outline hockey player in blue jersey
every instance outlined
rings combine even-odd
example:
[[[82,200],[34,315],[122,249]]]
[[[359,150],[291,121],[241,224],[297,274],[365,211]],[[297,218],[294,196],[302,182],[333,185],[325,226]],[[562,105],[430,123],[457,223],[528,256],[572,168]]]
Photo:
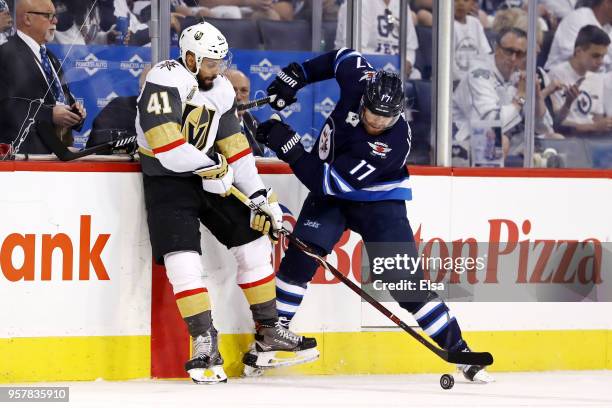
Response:
[[[317,250],[321,256],[329,254],[346,228],[359,233],[363,239],[370,259],[375,255],[393,256],[401,242],[401,251],[411,257],[418,256],[413,233],[407,217],[406,201],[413,199],[406,162],[411,146],[411,134],[409,126],[403,117],[404,97],[402,82],[398,75],[384,71],[376,72],[362,55],[354,50],[343,48],[319,56],[299,64],[294,62],[282,69],[267,90],[269,95],[276,95],[271,104],[274,109],[280,110],[296,101],[296,92],[306,85],[329,79],[335,78],[340,88],[340,97],[335,108],[326,121],[320,134],[310,153],[306,152],[299,141],[299,136],[287,125],[277,120],[271,119],[261,124],[257,132],[257,139],[274,151],[280,159],[288,163],[296,176],[310,191],[303,205],[293,233],[298,238]],[[441,348],[453,351],[469,351],[458,324],[446,305],[434,292],[420,291],[407,295],[406,291],[391,291],[391,295],[401,306],[412,314],[420,326]],[[288,325],[298,308],[318,265],[315,261],[290,244],[277,274],[277,307],[280,318]],[[465,376],[470,381],[487,382],[493,381],[482,366],[459,366]],[[389,269],[383,275],[387,282],[396,282],[405,277],[405,271]],[[415,277],[423,273],[420,269]]]

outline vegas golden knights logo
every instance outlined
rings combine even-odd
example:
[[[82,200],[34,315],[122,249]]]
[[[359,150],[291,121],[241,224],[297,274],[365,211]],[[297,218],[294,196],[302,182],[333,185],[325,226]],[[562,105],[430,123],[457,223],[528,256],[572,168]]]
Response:
[[[186,141],[190,144],[201,150],[205,147],[210,127],[215,111],[204,106],[196,106],[187,104],[183,114],[183,121],[182,134]]]

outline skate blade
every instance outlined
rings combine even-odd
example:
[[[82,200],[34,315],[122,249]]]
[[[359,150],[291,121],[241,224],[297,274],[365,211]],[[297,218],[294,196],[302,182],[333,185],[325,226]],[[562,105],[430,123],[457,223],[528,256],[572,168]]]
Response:
[[[227,382],[227,376],[222,366],[219,365],[208,368],[195,368],[188,370],[188,374],[189,374],[194,383],[199,384],[208,385]]]
[[[320,354],[316,348],[310,348],[312,349],[303,350],[292,353],[288,352],[271,351],[267,352],[259,352],[254,356],[253,353],[249,353],[252,357],[256,357],[254,364],[248,364],[255,368],[264,369],[292,366],[317,360]],[[283,357],[286,355],[290,355],[287,357]]]

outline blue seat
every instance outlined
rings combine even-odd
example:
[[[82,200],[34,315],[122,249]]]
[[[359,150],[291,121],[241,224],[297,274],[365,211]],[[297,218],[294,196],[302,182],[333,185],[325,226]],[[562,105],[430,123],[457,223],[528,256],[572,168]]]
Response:
[[[311,23],[305,20],[283,21],[268,20],[262,19],[257,21],[260,31],[263,44],[265,50],[281,50],[304,51],[308,51],[312,49],[312,44]]]
[[[410,80],[406,82],[405,90],[407,107],[412,111],[412,119],[410,122],[412,133],[412,143],[411,152],[408,158],[409,163],[414,164],[431,164],[431,127],[432,111],[431,107],[432,101],[432,86],[431,81],[423,80]]]
[[[430,80],[432,75],[433,47],[433,36],[431,27],[416,26],[415,28],[418,40],[419,47],[416,52],[414,65],[421,73],[423,79]]]

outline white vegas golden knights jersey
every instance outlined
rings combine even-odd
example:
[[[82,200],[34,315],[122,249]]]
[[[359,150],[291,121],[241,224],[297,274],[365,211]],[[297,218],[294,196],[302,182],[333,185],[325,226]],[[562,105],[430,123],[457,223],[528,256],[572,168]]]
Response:
[[[206,91],[200,90],[196,79],[179,61],[167,60],[156,64],[147,75],[146,81],[138,100],[138,111],[136,121],[136,128],[143,173],[150,176],[193,176],[192,171],[213,164],[210,153],[217,152],[225,156],[235,172],[235,183],[245,193],[249,194],[264,187],[257,173],[251,150],[247,139],[241,132],[240,122],[236,114],[235,93],[229,80],[221,74],[216,77],[210,90]]]

